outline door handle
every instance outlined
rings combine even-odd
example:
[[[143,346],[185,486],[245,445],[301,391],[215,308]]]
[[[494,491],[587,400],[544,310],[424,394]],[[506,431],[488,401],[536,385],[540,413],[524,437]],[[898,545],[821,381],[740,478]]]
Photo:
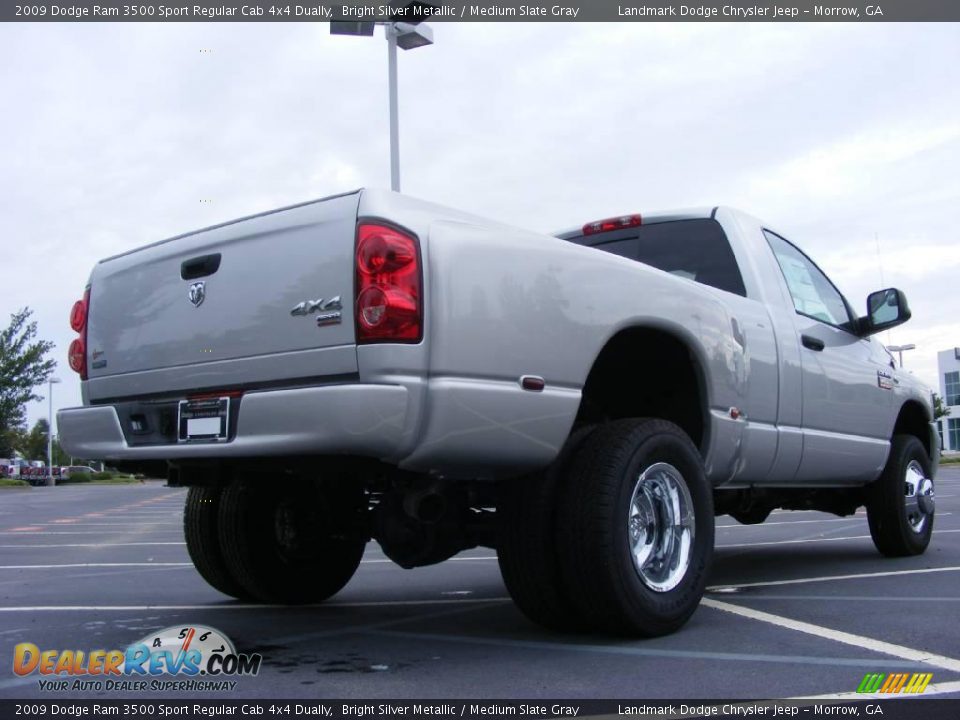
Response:
[[[804,347],[816,351],[823,351],[825,347],[825,343],[821,340],[810,335],[802,334],[801,337],[801,341]]]

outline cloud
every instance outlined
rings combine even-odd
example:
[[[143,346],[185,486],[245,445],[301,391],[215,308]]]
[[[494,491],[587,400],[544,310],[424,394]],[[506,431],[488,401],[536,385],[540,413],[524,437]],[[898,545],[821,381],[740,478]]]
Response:
[[[956,275],[956,208],[960,199],[960,94],[960,46],[956,26],[929,24],[698,24],[436,23],[436,45],[400,55],[400,117],[402,176],[405,192],[544,232],[623,212],[729,203],[761,216],[809,251],[857,305],[882,282],[904,286],[916,314],[895,336],[920,345],[908,360],[929,377],[934,351],[960,343],[956,325],[960,297],[947,291]],[[63,384],[55,388],[55,406],[79,403],[79,384],[63,360],[72,335],[65,319],[96,260],[161,238],[257,211],[358,187],[389,184],[384,40],[330,36],[322,23],[86,24],[0,25],[0,77],[6,103],[0,118],[0,238],[6,282],[0,286],[0,320],[22,304],[34,307],[42,335],[55,341]],[[43,402],[29,408],[31,421],[47,413]]]

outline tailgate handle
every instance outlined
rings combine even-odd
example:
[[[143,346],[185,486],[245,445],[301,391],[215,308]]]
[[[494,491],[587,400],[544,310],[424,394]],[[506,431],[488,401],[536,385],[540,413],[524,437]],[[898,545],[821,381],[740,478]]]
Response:
[[[184,281],[208,276],[214,274],[219,268],[221,260],[221,253],[213,254],[194,258],[184,261],[181,265],[181,277]]]

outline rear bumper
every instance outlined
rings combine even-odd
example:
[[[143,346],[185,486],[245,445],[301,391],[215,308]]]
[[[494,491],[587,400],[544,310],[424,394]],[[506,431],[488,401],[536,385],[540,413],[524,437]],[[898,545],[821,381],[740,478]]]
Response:
[[[132,446],[126,441],[117,411],[110,405],[70,408],[59,411],[57,416],[61,445],[72,456],[111,461],[140,460],[166,460],[320,454],[346,454],[385,459],[395,456],[402,447],[410,409],[407,388],[396,385],[347,385],[254,392],[245,394],[240,404],[235,437],[227,443],[170,443]]]

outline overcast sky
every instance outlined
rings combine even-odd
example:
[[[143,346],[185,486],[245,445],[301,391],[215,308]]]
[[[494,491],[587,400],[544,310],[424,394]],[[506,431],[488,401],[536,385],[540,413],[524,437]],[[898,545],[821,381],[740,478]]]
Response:
[[[910,299],[915,319],[882,338],[887,343],[916,343],[904,364],[934,386],[937,351],[960,344],[960,26],[953,24],[435,24],[435,46],[400,54],[401,175],[404,192],[535,230],[549,231],[624,212],[719,204],[733,205],[761,217],[809,252],[860,310],[867,293],[883,286],[900,286]],[[235,217],[363,186],[389,186],[385,41],[329,36],[326,23],[231,24],[48,24],[0,26],[0,269],[0,325],[23,304],[34,309],[41,336],[55,341],[61,384],[54,391],[55,408],[80,404],[79,381],[66,362],[69,311],[96,260],[155,240]],[[46,402],[30,406],[29,422],[46,416]]]

